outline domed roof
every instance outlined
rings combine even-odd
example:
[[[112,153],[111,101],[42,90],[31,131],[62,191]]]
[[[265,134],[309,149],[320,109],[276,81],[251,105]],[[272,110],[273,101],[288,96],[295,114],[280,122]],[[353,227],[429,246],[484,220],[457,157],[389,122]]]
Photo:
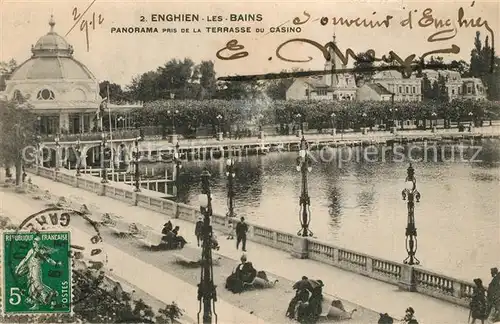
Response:
[[[10,80],[23,80],[34,79],[38,80],[49,79],[81,79],[95,80],[95,78],[87,67],[73,58],[73,47],[61,36],[54,32],[55,23],[52,15],[49,22],[50,30],[46,35],[42,36],[32,48],[32,57],[19,66],[11,75]]]

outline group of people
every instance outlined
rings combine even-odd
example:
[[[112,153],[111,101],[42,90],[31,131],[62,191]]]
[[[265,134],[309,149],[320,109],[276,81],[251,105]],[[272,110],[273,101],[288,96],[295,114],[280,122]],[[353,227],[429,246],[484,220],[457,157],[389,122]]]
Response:
[[[163,236],[161,241],[158,245],[153,247],[157,249],[157,250],[161,250],[180,249],[184,247],[184,245],[188,243],[183,236],[179,235],[180,226],[176,226],[174,227],[170,220],[164,224],[162,231]]]
[[[289,304],[286,312],[286,316],[292,319],[295,319],[301,323],[316,323],[322,312],[322,304],[323,300],[322,289],[324,285],[322,280],[311,280],[307,277],[303,275],[302,279],[294,284],[293,288],[296,292]]]
[[[492,279],[487,290],[484,287],[481,279],[479,278],[474,279],[475,286],[472,298],[470,304],[470,310],[469,319],[471,319],[471,323],[475,323],[476,320],[480,320],[482,324],[489,316],[493,322],[500,320],[500,275],[498,269],[497,267],[491,268]]]

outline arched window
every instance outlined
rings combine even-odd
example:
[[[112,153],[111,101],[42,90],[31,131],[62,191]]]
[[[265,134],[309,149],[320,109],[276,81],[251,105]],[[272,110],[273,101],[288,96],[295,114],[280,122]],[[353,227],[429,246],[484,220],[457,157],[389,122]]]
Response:
[[[54,100],[55,96],[53,92],[53,91],[47,89],[43,89],[38,92],[37,97],[38,100]]]

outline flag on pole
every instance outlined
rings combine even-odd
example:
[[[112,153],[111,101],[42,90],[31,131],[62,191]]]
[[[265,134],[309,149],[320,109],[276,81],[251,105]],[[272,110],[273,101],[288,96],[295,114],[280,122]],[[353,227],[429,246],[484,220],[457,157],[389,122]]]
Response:
[[[101,102],[98,109],[97,108],[96,114],[96,118],[99,119],[103,117],[104,115],[105,110],[107,109],[108,97],[105,97]]]

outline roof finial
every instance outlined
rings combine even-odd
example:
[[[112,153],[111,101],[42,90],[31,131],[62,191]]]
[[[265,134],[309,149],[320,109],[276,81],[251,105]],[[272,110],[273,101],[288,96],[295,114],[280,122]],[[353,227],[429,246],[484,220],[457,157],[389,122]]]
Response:
[[[55,24],[54,18],[52,14],[49,21],[50,31],[51,32],[53,32]]]

